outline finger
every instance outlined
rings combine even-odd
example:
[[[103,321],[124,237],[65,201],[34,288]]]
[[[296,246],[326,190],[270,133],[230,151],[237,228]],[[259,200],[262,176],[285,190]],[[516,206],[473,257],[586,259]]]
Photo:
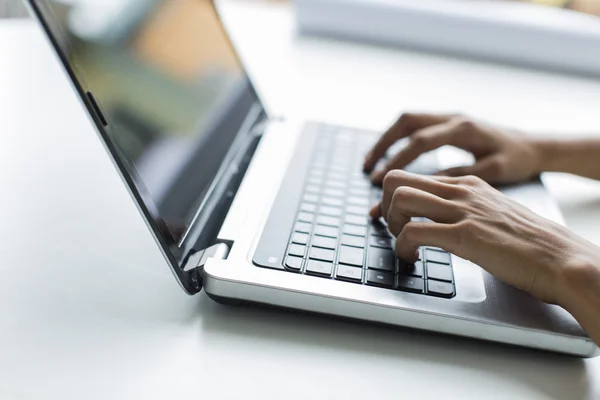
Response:
[[[380,202],[370,208],[369,215],[372,219],[378,219],[382,217],[383,215],[382,211],[382,207],[381,202]]]
[[[452,176],[446,175],[446,171],[442,171],[435,175],[429,176],[428,177],[438,182],[446,184],[452,186],[462,185],[466,184],[466,177],[470,177],[473,175],[457,176]]]
[[[366,172],[370,172],[376,164],[385,154],[390,147],[396,142],[401,139],[409,136],[415,132],[426,127],[443,123],[454,117],[447,115],[419,114],[406,113],[401,116],[380,138],[365,158],[364,169]]]
[[[452,225],[443,224],[432,222],[410,222],[404,228],[396,240],[396,253],[402,259],[408,262],[412,262],[417,261],[415,255],[419,247],[426,246],[438,247],[450,252],[454,253],[456,238],[455,227]]]
[[[442,198],[448,198],[453,196],[456,189],[454,185],[444,183],[430,177],[410,173],[400,170],[395,170],[388,173],[384,179],[382,199],[380,204],[381,212],[376,218],[381,216],[386,217],[392,197],[397,188],[404,186],[410,187],[421,190]]]
[[[410,222],[412,217],[424,217],[436,222],[445,223],[452,223],[457,222],[461,219],[463,214],[457,206],[452,202],[421,190],[405,186],[399,188],[395,191],[387,213],[388,228],[394,236],[398,236],[401,232],[406,224]],[[381,210],[383,214],[386,215],[385,210]]]
[[[411,137],[407,145],[387,163],[385,167],[378,171],[375,171],[371,176],[371,180],[376,184],[380,183],[387,172],[393,169],[402,169],[415,160],[423,154],[446,145],[453,145],[461,128],[458,122],[453,120],[444,123],[428,127],[414,133]]]
[[[505,180],[502,171],[502,158],[492,156],[483,159],[470,166],[457,167],[448,169],[439,173],[440,176],[454,177],[458,177],[471,175],[476,176],[488,182],[495,183],[499,183]]]

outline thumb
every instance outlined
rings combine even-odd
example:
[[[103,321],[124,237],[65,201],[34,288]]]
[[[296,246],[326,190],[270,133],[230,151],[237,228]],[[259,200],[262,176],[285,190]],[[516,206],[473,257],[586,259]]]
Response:
[[[440,172],[437,174],[441,176],[456,177],[474,175],[488,182],[495,183],[502,181],[502,160],[497,157],[487,157],[477,161],[473,166],[466,166],[451,168]]]

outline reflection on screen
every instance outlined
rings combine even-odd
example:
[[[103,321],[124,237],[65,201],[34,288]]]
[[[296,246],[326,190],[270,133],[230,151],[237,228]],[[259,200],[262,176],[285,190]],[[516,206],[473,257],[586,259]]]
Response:
[[[223,32],[210,0],[40,0],[45,18],[84,90],[92,92],[109,123],[108,133],[134,176],[139,190],[144,194],[147,205],[161,222],[165,222],[176,243],[187,229],[201,201],[221,166],[221,162],[250,110],[257,101],[245,75]]]

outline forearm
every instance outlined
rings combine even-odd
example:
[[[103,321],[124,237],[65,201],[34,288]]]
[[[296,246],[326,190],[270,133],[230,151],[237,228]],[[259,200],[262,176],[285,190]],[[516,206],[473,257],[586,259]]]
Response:
[[[539,172],[565,172],[593,179],[600,180],[600,138],[592,138],[590,139],[565,139],[561,140],[553,139],[534,139],[535,146],[537,147],[539,156]]]

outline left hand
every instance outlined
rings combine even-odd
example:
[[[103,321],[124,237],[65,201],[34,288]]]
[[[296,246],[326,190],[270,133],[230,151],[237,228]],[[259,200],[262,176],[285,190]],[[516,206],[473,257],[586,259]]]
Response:
[[[389,130],[384,133],[365,159],[364,168],[369,173],[395,142],[406,138],[408,142],[406,146],[391,158],[384,167],[370,174],[373,183],[380,184],[388,171],[396,169],[402,169],[425,153],[447,145],[453,146],[470,152],[476,160],[475,165],[453,168],[440,172],[440,175],[453,176],[475,175],[491,183],[511,183],[529,179],[541,172],[542,151],[536,140],[513,130],[497,127],[462,116],[429,114],[403,114]]]

